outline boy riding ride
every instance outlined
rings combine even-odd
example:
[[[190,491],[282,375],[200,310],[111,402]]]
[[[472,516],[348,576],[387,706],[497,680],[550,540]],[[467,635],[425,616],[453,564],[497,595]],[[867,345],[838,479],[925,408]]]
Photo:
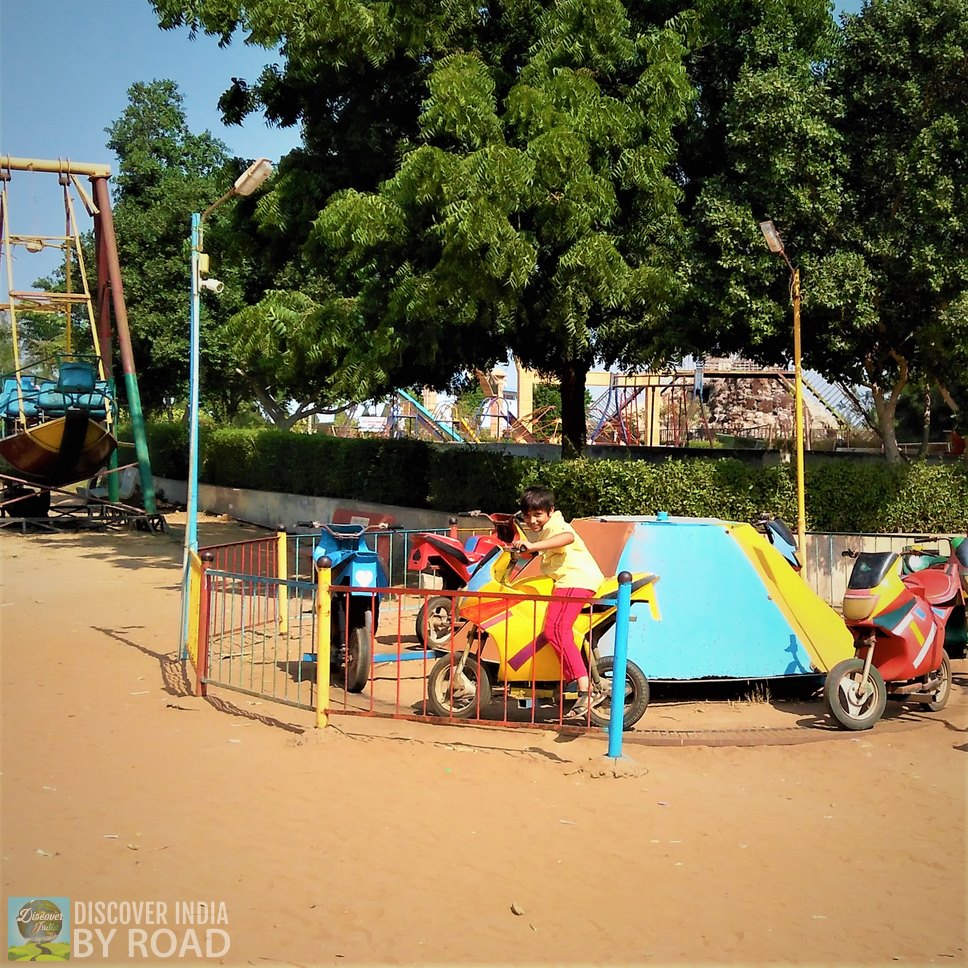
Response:
[[[521,554],[512,547],[496,548],[481,562],[455,603],[456,626],[428,675],[427,707],[433,715],[456,719],[486,719],[494,698],[503,698],[505,719],[509,714],[509,700],[530,711],[535,723],[538,707],[554,706],[559,722],[605,727],[609,725],[612,701],[621,696],[623,729],[631,729],[645,713],[649,698],[648,679],[639,667],[628,659],[624,684],[614,682],[612,654],[600,655],[600,644],[608,651],[618,618],[618,577],[611,572],[617,568],[631,530],[629,523],[586,521],[567,526],[555,516],[553,495],[544,488],[541,495],[529,494],[523,506],[533,503],[529,535],[517,524],[515,545],[535,553]],[[630,576],[631,609],[660,621],[655,592],[656,574],[641,572]],[[592,569],[559,570],[569,551],[592,557]],[[551,558],[548,568],[560,581],[541,570],[543,553]],[[565,705],[577,700],[580,686],[584,700],[574,712]],[[566,638],[570,633],[574,651],[564,665],[562,657],[570,652]],[[593,593],[582,587],[597,582]],[[546,622],[546,612],[553,605],[552,617]],[[608,568],[612,577],[598,578]]]
[[[549,644],[560,658],[564,683],[575,680],[578,688],[578,700],[564,719],[587,720],[592,707],[598,705],[608,697],[603,689],[595,695],[590,694],[588,671],[575,642],[574,625],[586,602],[593,597],[604,580],[603,574],[581,538],[555,507],[553,493],[548,487],[535,486],[524,491],[519,501],[525,529],[535,537],[516,541],[513,547],[520,552],[540,554],[542,572],[554,581],[553,599],[548,606],[539,642]]]

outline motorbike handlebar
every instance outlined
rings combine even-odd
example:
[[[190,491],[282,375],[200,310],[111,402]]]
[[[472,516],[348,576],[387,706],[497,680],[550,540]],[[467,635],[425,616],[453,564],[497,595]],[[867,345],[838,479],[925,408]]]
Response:
[[[509,545],[509,551],[514,555],[519,557],[524,556],[533,556],[539,553],[523,548],[518,542],[514,542]]]
[[[504,522],[508,522],[514,520],[522,520],[520,512],[509,513],[505,512],[496,512],[488,513],[478,509],[468,511],[459,512],[460,516],[477,517],[485,517],[493,523]]]
[[[917,547],[907,547],[898,552],[899,557],[931,555],[937,556],[937,552],[928,549]],[[862,552],[850,549],[846,549],[841,552],[842,557],[856,559]]]
[[[324,531],[333,537],[339,539],[351,539],[358,538],[367,532],[369,526],[352,524],[339,525],[335,528],[329,524],[323,523],[319,525],[320,530]]]
[[[325,531],[335,537],[357,537],[372,530],[384,531],[389,530],[401,530],[402,526],[398,524],[391,524],[384,522],[374,525],[360,525],[352,523],[340,524],[334,526],[340,529],[357,529],[355,530],[340,530],[334,531],[331,524],[315,521],[298,521],[295,526],[314,530]]]
[[[484,512],[479,509],[460,513],[464,516],[475,517],[484,517],[490,521],[499,540],[510,545],[518,535],[517,526],[521,524],[523,520],[520,512],[513,513],[499,512],[490,513]]]

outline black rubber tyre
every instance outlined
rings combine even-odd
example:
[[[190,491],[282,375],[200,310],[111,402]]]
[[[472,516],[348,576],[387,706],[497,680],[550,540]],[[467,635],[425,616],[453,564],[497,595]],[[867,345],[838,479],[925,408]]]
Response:
[[[350,628],[347,650],[344,678],[346,690],[355,694],[362,691],[369,680],[372,652],[371,644],[372,620],[372,612],[368,610],[364,614],[364,624]]]
[[[949,658],[947,652],[943,651],[942,663],[939,670],[940,682],[934,701],[929,701],[924,704],[926,709],[933,712],[939,711],[945,707],[950,696],[952,682]]]
[[[468,656],[464,664],[463,677],[475,686],[474,692],[463,695],[453,695],[451,680],[452,668],[457,659],[448,653],[437,660],[431,669],[428,678],[428,705],[431,713],[437,716],[448,718],[470,719],[483,712],[491,704],[492,692],[490,679],[486,669],[475,656]]]
[[[872,666],[869,675],[869,692],[860,700],[857,696],[857,688],[863,672],[864,660],[855,657],[838,663],[826,676],[823,689],[824,701],[833,718],[843,727],[850,730],[869,730],[882,716],[886,706],[887,692],[883,678],[877,669]]]
[[[444,645],[450,641],[452,630],[452,599],[442,596],[427,599],[421,606],[416,617],[416,634],[419,641],[425,648],[434,648]]]
[[[650,694],[649,684],[646,676],[634,662],[627,660],[624,696],[623,730],[629,730],[643,717],[649,704]],[[590,714],[591,722],[598,726],[608,727],[611,711],[611,697],[597,706],[593,706]],[[608,681],[614,696],[613,668],[614,660],[612,656],[607,656],[597,660],[598,669],[602,678]]]

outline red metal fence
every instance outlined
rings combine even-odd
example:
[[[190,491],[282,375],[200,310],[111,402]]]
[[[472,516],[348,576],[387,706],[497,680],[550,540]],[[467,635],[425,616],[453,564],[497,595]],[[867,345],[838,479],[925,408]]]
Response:
[[[430,633],[426,604],[450,602],[452,615],[468,605],[467,593],[395,585],[367,590],[369,610],[377,619],[365,633],[366,661],[354,682],[352,629],[321,624],[321,613],[339,609],[340,599],[349,615],[352,589],[331,585],[321,599],[312,562],[313,535],[279,535],[205,549],[201,553],[196,680],[200,695],[211,685],[317,712],[323,698],[323,713],[514,726],[560,727],[573,697],[564,688],[556,658],[552,665],[533,648],[514,671],[507,630],[501,619],[512,603],[518,606],[515,641],[532,642],[540,633],[545,596],[475,592],[474,605],[492,614],[487,647],[472,642],[462,665],[467,636],[472,626],[454,619],[440,648],[426,649],[421,643]],[[409,533],[379,532],[390,562],[401,557],[392,542],[408,541]],[[328,698],[320,697],[320,660],[332,667],[325,686]],[[320,639],[327,639],[332,656],[319,657]],[[519,608],[524,600],[531,603],[530,617]],[[468,684],[472,680],[473,699],[467,702]]]

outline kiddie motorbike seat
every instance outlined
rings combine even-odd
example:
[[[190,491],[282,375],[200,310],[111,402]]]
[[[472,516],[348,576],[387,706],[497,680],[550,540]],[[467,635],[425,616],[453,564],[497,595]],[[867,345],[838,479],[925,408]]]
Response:
[[[917,594],[922,594],[928,603],[940,605],[949,601],[958,593],[960,584],[957,577],[948,573],[934,569],[929,569],[904,576],[903,581]]]
[[[466,566],[470,566],[475,561],[468,555],[473,549],[468,546],[462,546],[447,536],[440,536],[428,533],[424,537],[425,542],[436,550],[457,560]]]

